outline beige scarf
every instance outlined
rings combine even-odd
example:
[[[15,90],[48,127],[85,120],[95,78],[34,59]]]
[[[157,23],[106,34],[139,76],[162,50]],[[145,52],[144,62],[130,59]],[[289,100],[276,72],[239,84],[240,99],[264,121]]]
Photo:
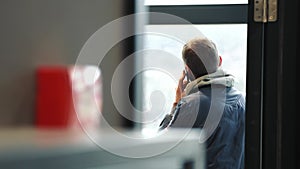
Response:
[[[232,87],[234,84],[234,78],[232,75],[228,74],[227,74],[221,69],[220,69],[216,71],[216,72],[202,76],[196,79],[189,83],[188,84],[185,89],[185,95],[189,95],[190,94],[198,91],[200,87],[206,86],[207,85],[214,84],[223,85],[227,87]]]

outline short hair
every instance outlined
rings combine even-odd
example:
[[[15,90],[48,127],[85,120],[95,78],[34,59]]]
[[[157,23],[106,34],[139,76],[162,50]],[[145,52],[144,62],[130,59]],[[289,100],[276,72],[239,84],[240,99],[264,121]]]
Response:
[[[195,77],[196,78],[203,76],[203,75],[215,72],[218,68],[219,62],[219,57],[218,52],[216,48],[216,45],[210,40],[209,39],[200,37],[201,38],[194,38],[184,45],[182,52],[182,56],[183,60],[185,63],[191,70]]]

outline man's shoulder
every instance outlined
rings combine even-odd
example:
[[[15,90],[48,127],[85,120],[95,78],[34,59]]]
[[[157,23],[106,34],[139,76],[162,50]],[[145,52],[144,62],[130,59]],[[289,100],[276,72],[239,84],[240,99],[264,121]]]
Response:
[[[240,101],[245,102],[246,94],[246,93],[237,89],[233,87],[229,88],[229,89],[227,93],[227,98],[231,100]]]

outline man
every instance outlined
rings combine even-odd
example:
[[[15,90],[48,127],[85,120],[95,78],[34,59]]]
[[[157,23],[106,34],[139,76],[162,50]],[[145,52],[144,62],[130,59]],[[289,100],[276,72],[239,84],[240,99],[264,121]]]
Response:
[[[160,130],[170,127],[200,128],[204,130],[207,137],[205,140],[207,148],[207,152],[206,156],[208,169],[240,169],[244,168],[244,143],[245,121],[245,99],[244,95],[233,87],[234,81],[233,76],[225,73],[220,67],[222,63],[222,59],[218,54],[215,44],[206,38],[196,38],[189,41],[183,48],[182,53],[182,57],[185,64],[185,70],[180,78],[176,92],[176,96],[171,113],[165,117],[160,126]]]

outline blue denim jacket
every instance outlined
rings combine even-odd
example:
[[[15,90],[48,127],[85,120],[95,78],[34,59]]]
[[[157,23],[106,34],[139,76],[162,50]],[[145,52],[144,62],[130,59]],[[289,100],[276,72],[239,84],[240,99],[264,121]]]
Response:
[[[196,92],[182,98],[178,105],[172,109],[172,113],[168,114],[161,124],[161,129],[169,127],[200,128],[211,131],[207,133],[206,146],[207,169],[244,169],[244,152],[245,130],[245,95],[232,87],[225,87],[212,91],[211,85],[201,88]],[[210,120],[207,120],[210,113]]]

